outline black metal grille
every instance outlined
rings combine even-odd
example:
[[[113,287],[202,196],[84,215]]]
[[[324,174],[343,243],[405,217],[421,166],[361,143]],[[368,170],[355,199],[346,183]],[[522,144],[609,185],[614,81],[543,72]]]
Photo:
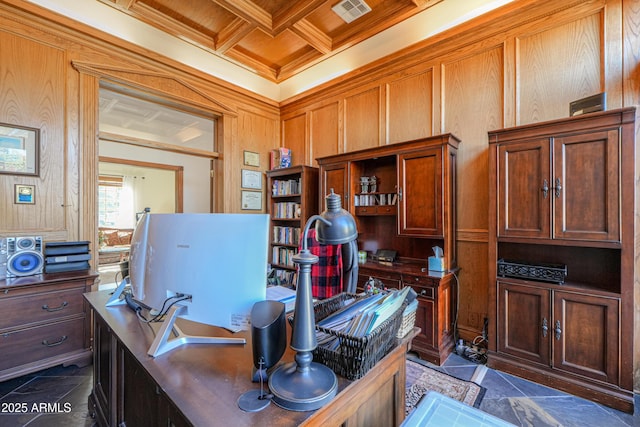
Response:
[[[498,276],[505,277],[509,277],[522,278],[559,284],[563,284],[567,275],[567,266],[562,264],[544,264],[540,263],[536,264],[525,262],[500,259],[497,261]]]

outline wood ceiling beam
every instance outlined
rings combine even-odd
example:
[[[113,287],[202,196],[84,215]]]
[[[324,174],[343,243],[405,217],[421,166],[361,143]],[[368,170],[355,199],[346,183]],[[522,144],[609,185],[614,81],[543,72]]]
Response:
[[[326,34],[313,25],[305,19],[302,19],[297,22],[291,27],[292,31],[308,43],[314,48],[323,54],[329,54],[332,50],[332,39]]]
[[[273,35],[278,34],[287,28],[292,26],[303,19],[327,2],[329,0],[309,0],[305,1],[292,1],[288,8],[283,8],[273,15]]]
[[[256,27],[255,25],[237,17],[233,22],[224,28],[218,33],[216,43],[216,51],[220,53],[225,53],[253,31]]]
[[[271,15],[266,11],[249,0],[212,0],[217,4],[234,14],[264,30],[268,33],[272,33],[273,24]]]

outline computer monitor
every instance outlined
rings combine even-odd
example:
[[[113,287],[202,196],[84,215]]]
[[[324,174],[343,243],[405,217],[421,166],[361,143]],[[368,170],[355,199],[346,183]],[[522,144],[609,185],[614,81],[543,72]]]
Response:
[[[221,327],[236,331],[249,328],[249,316],[254,303],[265,300],[266,288],[269,216],[265,214],[174,214],[146,213],[141,217],[132,236],[129,266],[132,295],[135,300],[157,311],[166,310],[167,306],[179,299],[180,311],[173,315],[197,322]],[[207,342],[213,341],[188,339],[182,343]],[[157,349],[150,349],[150,355],[160,354]],[[168,326],[175,330],[174,324]]]

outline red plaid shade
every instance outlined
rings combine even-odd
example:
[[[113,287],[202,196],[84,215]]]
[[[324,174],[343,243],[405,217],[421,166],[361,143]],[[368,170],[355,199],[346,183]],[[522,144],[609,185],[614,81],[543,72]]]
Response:
[[[312,294],[314,298],[323,299],[331,297],[342,292],[342,278],[343,268],[341,250],[341,245],[321,245],[316,239],[316,232],[315,228],[310,228],[307,237],[307,247],[310,252],[319,257],[318,263],[312,265],[311,274]]]

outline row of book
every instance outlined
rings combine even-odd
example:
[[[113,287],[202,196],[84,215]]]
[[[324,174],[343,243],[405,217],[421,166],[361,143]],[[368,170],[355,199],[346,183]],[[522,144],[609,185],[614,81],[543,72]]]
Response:
[[[300,218],[301,206],[299,203],[293,202],[280,202],[278,203],[274,203],[273,218],[280,219],[296,219]]]
[[[278,246],[272,246],[272,263],[279,265],[289,266],[293,267],[294,265],[292,258],[297,252],[296,250],[290,248]]]
[[[297,194],[301,194],[301,181],[298,177],[298,179],[282,180],[274,180],[272,184],[272,195],[276,196],[280,196]]]
[[[385,193],[383,194],[358,194],[354,196],[354,206],[364,206],[387,205],[396,205],[397,201],[397,193]]]
[[[362,337],[369,334],[382,324],[401,308],[410,291],[411,287],[405,287],[404,289],[375,294],[358,300],[352,300],[349,304],[318,322],[318,326],[340,332],[353,337]],[[317,330],[317,343],[332,350],[338,350],[340,341],[336,335]]]
[[[273,243],[299,245],[301,231],[299,227],[273,226]]]
[[[291,270],[286,270],[274,268],[273,271],[273,279],[272,284],[276,285],[291,286],[297,284],[297,271]]]

